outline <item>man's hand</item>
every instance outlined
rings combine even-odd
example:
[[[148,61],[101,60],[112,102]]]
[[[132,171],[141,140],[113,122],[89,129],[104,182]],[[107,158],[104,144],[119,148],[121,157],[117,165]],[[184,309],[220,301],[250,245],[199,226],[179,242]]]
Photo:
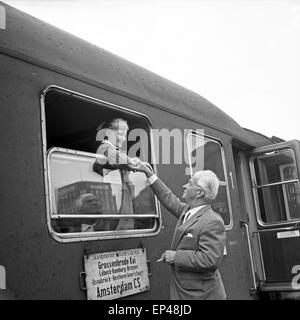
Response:
[[[132,168],[135,168],[139,165],[140,159],[136,158],[132,158],[128,157],[128,160],[127,165]]]
[[[169,264],[173,264],[175,263],[175,259],[176,251],[170,250],[166,250],[161,256],[162,261],[167,263]]]
[[[147,176],[151,176],[153,173],[152,167],[151,167],[149,163],[141,161],[140,159],[136,158],[131,158],[135,160],[131,163],[130,162],[129,167],[137,171],[139,171],[144,172]]]

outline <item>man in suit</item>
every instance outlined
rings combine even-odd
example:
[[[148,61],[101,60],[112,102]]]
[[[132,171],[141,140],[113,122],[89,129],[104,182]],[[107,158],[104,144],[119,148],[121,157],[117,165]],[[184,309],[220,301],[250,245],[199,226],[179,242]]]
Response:
[[[224,223],[220,215],[212,210],[210,203],[217,196],[219,185],[219,181],[216,175],[210,170],[199,171],[194,174],[187,184],[183,186],[184,191],[182,197],[186,203],[181,202],[173,193],[149,168],[146,163],[140,162],[136,169],[145,173],[152,189],[159,200],[170,212],[178,218],[170,250],[165,250],[160,259],[171,266],[170,291],[170,299],[205,300],[221,300],[226,299],[226,294],[218,268],[223,255],[226,238]]]

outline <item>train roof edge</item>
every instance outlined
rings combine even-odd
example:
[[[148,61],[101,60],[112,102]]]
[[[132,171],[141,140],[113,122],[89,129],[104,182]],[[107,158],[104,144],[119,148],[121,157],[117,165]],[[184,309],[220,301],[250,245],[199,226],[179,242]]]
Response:
[[[181,86],[99,47],[16,9],[0,1],[0,5],[4,6],[6,13],[6,27],[0,40],[0,53],[15,55],[19,58],[29,58],[32,63],[47,65],[64,72],[79,76],[103,88],[119,92],[163,109],[197,121],[201,124],[205,124],[211,127],[230,134],[237,143],[246,147],[256,147],[273,143],[271,139],[256,135],[244,129],[235,121],[224,112],[203,97]]]

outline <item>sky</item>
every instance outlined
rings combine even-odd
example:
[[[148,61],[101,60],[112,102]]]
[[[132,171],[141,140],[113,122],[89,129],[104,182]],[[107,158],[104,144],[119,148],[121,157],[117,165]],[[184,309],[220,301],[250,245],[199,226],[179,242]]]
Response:
[[[271,137],[276,136],[286,140],[300,139],[300,25],[300,0],[255,0],[249,1],[241,0],[122,0],[3,0],[6,3],[122,57],[199,94],[224,111],[242,126]]]

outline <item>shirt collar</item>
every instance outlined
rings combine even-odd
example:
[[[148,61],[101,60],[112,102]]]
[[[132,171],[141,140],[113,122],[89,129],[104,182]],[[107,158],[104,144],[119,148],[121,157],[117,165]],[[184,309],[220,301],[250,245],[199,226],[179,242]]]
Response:
[[[189,213],[189,218],[199,211],[201,209],[207,205],[207,204],[199,206],[189,209],[190,215]]]

